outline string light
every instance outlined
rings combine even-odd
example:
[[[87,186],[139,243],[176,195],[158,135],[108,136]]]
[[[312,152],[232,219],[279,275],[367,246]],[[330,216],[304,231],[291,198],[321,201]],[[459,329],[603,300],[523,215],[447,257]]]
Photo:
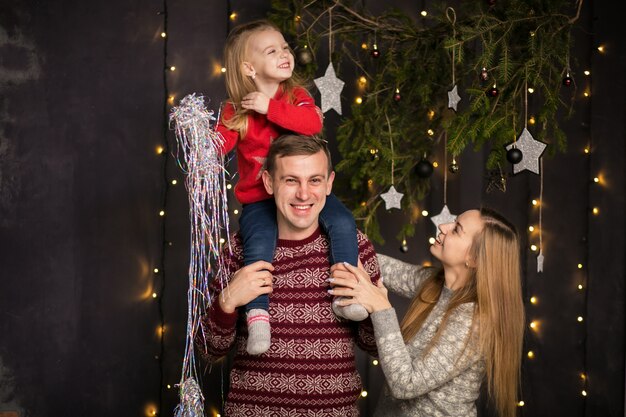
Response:
[[[600,210],[599,209],[598,207],[594,207],[592,210],[592,211],[594,215],[598,215]]]
[[[162,38],[164,38],[168,35],[164,32],[162,32],[161,35]]]
[[[175,179],[174,178],[171,182],[172,185],[177,185],[177,180]]]
[[[590,75],[590,71],[589,70],[585,70],[584,73],[584,75],[589,76]]]
[[[532,225],[528,227],[529,232],[533,232],[535,230],[534,225],[533,227]]]
[[[422,216],[427,217],[428,217],[429,213],[427,210],[424,210],[421,212]]]
[[[362,104],[363,100],[360,96],[358,97],[356,97],[355,102],[357,104]]]
[[[239,210],[238,209],[234,209],[233,212],[235,215],[239,214]]]
[[[518,407],[523,407],[525,404],[526,403],[522,400],[517,403]]]
[[[578,269],[582,269],[583,267],[584,266],[580,263],[578,264],[577,265]]]
[[[162,209],[159,213],[159,217],[160,215],[161,217],[165,215],[165,211],[163,210]]]
[[[164,150],[165,149],[161,146],[157,146],[156,151],[157,154],[163,154]]]
[[[434,134],[434,130],[432,129],[428,129],[427,133],[429,136],[433,136]]]
[[[584,320],[582,316],[578,316],[577,319],[578,322],[582,322]]]
[[[531,304],[537,304],[538,300],[536,296],[532,296],[530,299]]]
[[[587,395],[587,394],[586,390],[582,390],[581,394],[586,397]]]
[[[155,274],[158,274],[159,273],[159,269],[158,268],[154,268],[154,270],[153,270]]]
[[[420,14],[422,15],[420,16],[426,17],[428,13],[427,12],[426,10],[422,10]]]
[[[529,352],[528,350],[527,356],[529,359],[533,359],[535,356],[534,352],[531,349]]]
[[[532,329],[536,331],[538,329],[538,325],[539,326],[537,321],[532,321],[529,326]]]
[[[231,184],[227,184],[226,188],[229,190],[233,187],[232,186]]]
[[[535,252],[538,249],[536,245],[532,244],[530,247],[531,251]]]
[[[154,292],[152,293],[152,297],[156,299],[157,298],[157,294],[158,293]]]
[[[372,365],[377,366],[379,363],[379,361],[375,359],[372,361]]]
[[[539,202],[537,199],[533,199],[531,202],[533,206],[538,206]]]
[[[583,290],[584,288],[582,284],[579,284],[577,288],[580,290]]]
[[[170,66],[170,71],[174,72],[175,70],[176,72],[176,67],[174,66]]]
[[[533,94],[534,92],[534,88],[530,87],[528,89],[528,93]]]
[[[593,181],[596,183],[599,183],[600,181],[599,177],[594,177]]]
[[[600,53],[604,53],[605,51],[605,46],[603,45],[601,45],[597,47],[597,49]]]
[[[363,390],[361,393],[361,397],[367,397],[368,393],[366,390]]]
[[[236,12],[232,12],[229,17],[231,21],[235,21],[236,20],[238,16]]]
[[[437,161],[434,161],[432,164],[434,168],[437,168],[439,165]]]
[[[437,240],[433,237],[430,237],[428,241],[429,241],[430,244],[434,244],[436,241]]]

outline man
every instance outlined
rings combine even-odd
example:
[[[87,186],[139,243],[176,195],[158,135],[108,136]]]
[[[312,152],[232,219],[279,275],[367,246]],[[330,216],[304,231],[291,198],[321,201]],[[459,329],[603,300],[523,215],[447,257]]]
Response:
[[[354,350],[356,345],[376,356],[376,349],[370,318],[360,322],[338,320],[331,307],[332,297],[328,292],[330,271],[328,238],[320,232],[319,215],[331,190],[334,177],[328,150],[323,140],[313,137],[287,135],[276,139],[270,147],[263,178],[265,188],[275,199],[277,210],[278,240],[272,265],[261,260],[242,268],[242,244],[237,234],[231,241],[232,253],[225,256],[225,276],[232,278],[220,294],[219,280],[214,281],[211,293],[214,299],[202,320],[202,328],[196,343],[203,357],[212,362],[227,354],[234,345],[236,351],[230,377],[230,388],[225,406],[226,417],[249,416],[290,416],[351,417],[359,414],[356,403],[361,391],[361,381],[355,366]],[[269,312],[272,331],[271,347],[262,355],[249,355],[246,351],[247,327],[241,307],[260,294],[271,294]],[[373,246],[359,231],[359,259],[375,282],[380,274]]]

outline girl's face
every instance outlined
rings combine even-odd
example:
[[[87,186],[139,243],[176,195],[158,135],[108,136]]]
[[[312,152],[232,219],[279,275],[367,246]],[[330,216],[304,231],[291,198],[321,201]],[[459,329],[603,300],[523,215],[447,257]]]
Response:
[[[288,45],[281,33],[272,29],[265,29],[255,33],[249,38],[246,53],[246,60],[243,64],[243,70],[246,76],[254,76],[254,80],[255,84],[278,84],[290,78],[292,75],[294,67],[294,58]]]
[[[444,267],[458,267],[475,266],[473,260],[470,259],[470,252],[475,236],[483,230],[484,223],[478,210],[468,210],[457,217],[456,221],[452,223],[443,224],[439,226],[440,232],[434,244],[431,245],[430,250],[432,255],[439,259]]]

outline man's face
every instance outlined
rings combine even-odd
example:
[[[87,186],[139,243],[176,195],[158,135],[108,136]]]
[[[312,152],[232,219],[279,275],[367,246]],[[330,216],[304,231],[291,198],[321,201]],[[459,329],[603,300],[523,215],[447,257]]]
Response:
[[[310,236],[318,228],[319,215],[325,204],[326,196],[330,194],[334,177],[334,172],[328,173],[328,161],[325,152],[321,151],[315,154],[279,157],[276,161],[273,176],[265,170],[263,174],[264,185],[268,193],[274,196],[277,208],[278,237],[282,239],[293,240],[301,240]]]

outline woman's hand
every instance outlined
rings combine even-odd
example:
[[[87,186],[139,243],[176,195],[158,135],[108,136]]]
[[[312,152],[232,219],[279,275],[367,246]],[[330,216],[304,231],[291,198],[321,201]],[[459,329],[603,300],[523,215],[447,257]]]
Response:
[[[252,92],[243,97],[241,105],[244,109],[248,109],[264,115],[268,113],[269,105],[270,98],[264,94],[260,92]]]
[[[234,273],[233,277],[228,286],[223,289],[219,297],[219,303],[222,310],[227,313],[233,313],[237,307],[245,305],[260,295],[264,294],[268,294],[272,292],[272,277],[271,272],[275,269],[270,263],[263,261],[257,261],[240,269]]]
[[[380,279],[377,284],[373,284],[369,276],[359,261],[358,268],[346,263],[333,265],[331,269],[331,278],[328,280],[333,288],[327,291],[332,295],[337,296],[351,297],[340,300],[336,304],[343,306],[354,304],[362,304],[369,313],[391,308],[391,305],[388,299],[387,290]]]

